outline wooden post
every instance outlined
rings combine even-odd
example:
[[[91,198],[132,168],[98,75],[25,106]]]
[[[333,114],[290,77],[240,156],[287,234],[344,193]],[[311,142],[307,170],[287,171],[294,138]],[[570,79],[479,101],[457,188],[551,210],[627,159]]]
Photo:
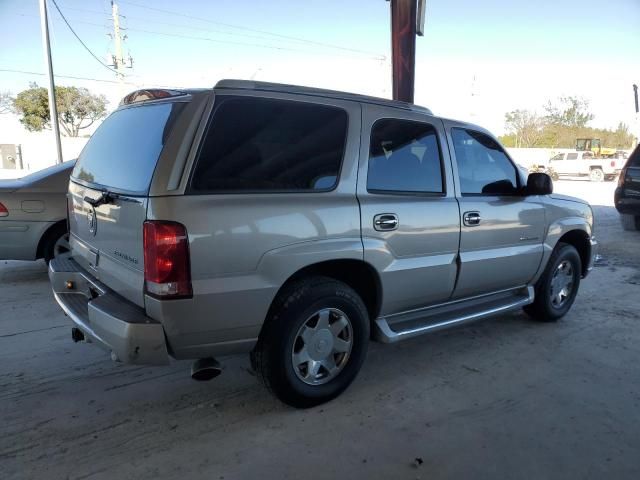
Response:
[[[416,31],[417,19],[417,0],[390,0],[391,16],[392,50],[392,83],[393,99],[413,103],[414,99],[415,67]]]

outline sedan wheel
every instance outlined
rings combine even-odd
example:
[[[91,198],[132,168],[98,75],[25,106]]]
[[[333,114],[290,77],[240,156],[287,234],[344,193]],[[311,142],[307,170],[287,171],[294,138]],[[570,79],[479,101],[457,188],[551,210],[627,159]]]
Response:
[[[70,252],[69,235],[65,234],[57,239],[53,247],[53,258],[57,258]]]

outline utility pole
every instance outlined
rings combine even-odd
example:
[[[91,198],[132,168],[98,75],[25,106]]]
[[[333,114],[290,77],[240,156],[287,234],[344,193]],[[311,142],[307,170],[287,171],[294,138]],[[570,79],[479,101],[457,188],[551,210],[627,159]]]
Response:
[[[48,91],[48,95],[50,115],[50,121],[53,131],[55,139],[57,152],[57,163],[59,164],[63,162],[62,148],[58,121],[58,117],[56,101],[55,86],[50,45],[47,6],[46,0],[40,0],[40,7],[41,27],[44,55],[47,68],[48,81],[49,85]]]
[[[392,81],[393,99],[413,103],[414,99],[415,64],[416,35],[422,36],[424,32],[425,6],[427,0],[390,0],[392,44]]]
[[[120,83],[123,83],[124,74],[121,70],[124,64],[124,60],[122,54],[122,46],[121,42],[122,40],[120,30],[118,6],[113,0],[111,1],[112,11],[112,18],[114,30],[114,38],[115,54],[113,57],[114,66],[117,72],[117,77]]]

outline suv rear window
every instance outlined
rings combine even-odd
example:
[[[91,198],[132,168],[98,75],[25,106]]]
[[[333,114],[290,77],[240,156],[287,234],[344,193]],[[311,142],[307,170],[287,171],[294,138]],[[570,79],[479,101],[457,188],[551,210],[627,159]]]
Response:
[[[246,97],[217,97],[219,102],[207,131],[192,178],[192,191],[199,193],[203,192],[228,193],[253,191],[257,192],[300,191],[325,191],[333,189],[337,183],[345,146],[348,119],[346,111],[339,108],[302,102]]]
[[[147,194],[156,164],[176,118],[186,103],[180,102],[173,102],[130,107],[117,110],[110,115],[95,132],[81,153],[72,174],[72,179],[81,183],[101,188],[133,194],[143,195]]]

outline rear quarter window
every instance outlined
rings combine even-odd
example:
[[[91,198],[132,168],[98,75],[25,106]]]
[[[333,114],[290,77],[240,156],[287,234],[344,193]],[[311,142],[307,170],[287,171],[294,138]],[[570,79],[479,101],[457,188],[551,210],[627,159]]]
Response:
[[[205,136],[191,180],[191,193],[214,193],[324,191],[333,189],[337,184],[346,142],[348,117],[345,110],[335,107],[303,102],[249,97],[220,96]]]
[[[71,175],[73,180],[91,187],[101,188],[133,194],[143,195],[147,194],[156,164],[176,119],[186,103],[180,102],[163,103],[137,106],[118,109],[109,116],[95,132],[81,153]]]

